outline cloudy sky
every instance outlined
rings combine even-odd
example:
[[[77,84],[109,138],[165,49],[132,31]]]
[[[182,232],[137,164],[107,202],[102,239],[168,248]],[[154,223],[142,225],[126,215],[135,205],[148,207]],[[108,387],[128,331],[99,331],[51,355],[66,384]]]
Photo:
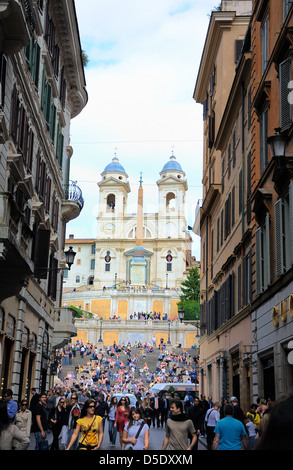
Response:
[[[193,100],[193,93],[211,12],[221,1],[214,0],[75,0],[81,43],[89,61],[85,71],[89,100],[87,106],[71,123],[71,144],[74,151],[71,161],[71,177],[82,190],[85,201],[85,206],[79,217],[67,224],[67,235],[74,234],[75,238],[87,238],[96,237],[99,194],[97,183],[101,180],[100,174],[116,154],[129,176],[131,191],[128,200],[128,212],[136,212],[139,178],[142,171],[144,192],[144,212],[156,212],[158,196],[156,182],[160,177],[159,173],[173,152],[186,174],[188,185],[186,215],[187,223],[193,226],[196,203],[202,196],[201,182],[202,176],[202,106]],[[193,254],[199,259],[200,238],[193,234]]]

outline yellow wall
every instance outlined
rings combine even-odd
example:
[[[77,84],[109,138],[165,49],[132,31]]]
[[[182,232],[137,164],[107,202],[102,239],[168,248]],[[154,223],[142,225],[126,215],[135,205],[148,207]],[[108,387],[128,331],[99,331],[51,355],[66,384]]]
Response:
[[[120,300],[118,303],[118,316],[122,319],[127,319],[128,307],[128,301],[126,300]]]
[[[103,333],[103,339],[102,337],[105,346],[112,346],[115,340],[116,344],[118,344],[119,334],[118,332],[109,331]]]
[[[155,332],[155,335],[154,333],[156,340],[156,347],[158,347],[160,343],[161,338],[163,338],[164,342],[164,344],[166,344],[168,340],[168,333],[164,332],[163,333],[161,332]]]
[[[77,330],[77,336],[73,338],[73,343],[75,344],[77,340],[81,341],[82,339],[83,344],[86,344],[87,342],[87,332],[83,330]]]
[[[157,300],[153,302],[153,313],[155,312],[157,313],[161,313],[162,315],[163,311],[163,302],[161,301],[157,301]]]
[[[177,305],[179,301],[175,300],[171,300],[170,311],[170,317],[178,317],[178,310]]]
[[[194,346],[196,338],[196,334],[192,333],[186,333],[186,348],[192,348],[190,347]]]
[[[111,307],[111,299],[93,299],[92,301],[91,312],[96,314],[105,319],[109,319],[110,315]]]

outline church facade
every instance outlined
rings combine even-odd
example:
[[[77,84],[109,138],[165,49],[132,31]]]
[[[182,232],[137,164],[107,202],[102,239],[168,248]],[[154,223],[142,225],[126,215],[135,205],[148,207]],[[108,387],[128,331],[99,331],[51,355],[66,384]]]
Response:
[[[191,251],[191,237],[188,232],[185,211],[186,192],[188,188],[186,176],[173,154],[163,168],[156,183],[158,192],[158,211],[154,213],[143,213],[143,183],[141,177],[137,200],[137,212],[134,214],[127,211],[128,196],[131,190],[127,173],[116,156],[105,168],[98,183],[99,189],[99,210],[97,220],[97,239],[76,239],[70,234],[65,246],[72,246],[76,254],[75,263],[64,277],[63,303],[79,307],[105,320],[119,319],[129,321],[140,313],[153,315],[155,320],[159,321],[167,320],[174,321],[178,320],[178,304],[181,292],[180,286],[185,277],[192,262]],[[103,336],[112,341],[113,333],[104,331]],[[193,331],[187,343],[193,343]]]

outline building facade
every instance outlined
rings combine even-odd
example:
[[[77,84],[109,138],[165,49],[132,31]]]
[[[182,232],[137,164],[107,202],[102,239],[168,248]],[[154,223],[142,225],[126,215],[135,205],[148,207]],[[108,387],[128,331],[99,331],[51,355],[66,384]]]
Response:
[[[275,400],[283,393],[293,393],[293,365],[289,363],[290,343],[293,338],[293,280],[292,233],[293,184],[292,161],[293,151],[292,128],[292,101],[291,97],[292,83],[292,34],[293,18],[292,3],[284,0],[268,1],[253,1],[251,26],[252,38],[252,132],[251,173],[252,207],[255,217],[253,236],[252,307],[252,348],[253,378],[253,397],[260,395]],[[280,149],[276,146],[278,142],[282,144]]]
[[[140,313],[156,315],[156,320],[178,320],[178,304],[181,292],[181,282],[185,279],[188,267],[192,265],[191,248],[191,238],[186,224],[185,211],[185,198],[188,187],[184,172],[173,154],[163,167],[157,182],[159,203],[157,213],[144,213],[143,208],[143,184],[141,179],[138,194],[137,213],[127,213],[127,199],[130,189],[127,172],[115,156],[101,174],[102,180],[98,183],[100,195],[97,222],[97,239],[80,240],[71,235],[66,241],[66,247],[72,246],[77,253],[76,262],[64,280],[64,289],[63,302],[83,309],[96,315],[104,320],[114,319],[130,320]],[[112,343],[117,340],[117,328],[113,329],[114,323],[104,323],[104,341]],[[192,333],[183,343],[192,347],[197,331],[194,327]],[[158,323],[152,323],[149,332],[144,334],[146,340]],[[131,334],[131,320],[129,325],[124,322],[122,326],[127,328],[127,334]],[[125,331],[120,330],[118,341],[125,337]]]
[[[214,397],[237,395],[244,410],[260,396],[276,400],[284,393],[293,393],[293,364],[289,359],[293,344],[292,249],[293,206],[292,159],[292,79],[291,32],[293,23],[291,3],[284,0],[255,0],[251,2],[222,2],[219,11],[212,13],[194,96],[196,101],[204,105],[204,149],[203,200],[195,227],[199,227],[202,240],[201,279],[201,340],[200,349],[203,392]],[[242,39],[227,22],[229,15],[237,14],[250,3],[251,9],[247,13]],[[221,45],[232,30],[235,34],[231,39],[239,53],[233,61],[231,52],[221,55]],[[221,41],[212,41],[217,31],[217,22],[224,24]],[[220,69],[216,62],[222,59],[230,62],[230,66],[222,61]],[[226,71],[228,69],[231,82],[227,80]]]
[[[1,103],[0,110],[1,131],[0,154],[0,375],[1,379],[0,396],[6,387],[12,387],[16,400],[27,396],[32,385],[41,390],[47,390],[50,383],[51,367],[55,348],[69,341],[75,333],[73,311],[61,307],[62,285],[62,270],[66,265],[64,249],[66,223],[79,215],[84,203],[80,189],[70,182],[70,159],[73,153],[70,143],[70,121],[81,112],[87,102],[84,72],[74,1],[41,0],[23,2],[13,0],[1,3],[0,16]]]
[[[199,227],[201,239],[201,300],[200,379],[201,393],[212,396],[214,400],[235,395],[239,398],[243,407],[249,406],[251,366],[247,358],[246,351],[251,348],[251,323],[249,307],[251,300],[251,227],[250,186],[251,123],[250,114],[250,79],[251,67],[250,34],[249,28],[251,9],[251,2],[243,1],[238,2],[223,1],[219,10],[212,12],[194,92],[194,100],[203,105],[204,130],[203,135],[203,198],[195,226]]]

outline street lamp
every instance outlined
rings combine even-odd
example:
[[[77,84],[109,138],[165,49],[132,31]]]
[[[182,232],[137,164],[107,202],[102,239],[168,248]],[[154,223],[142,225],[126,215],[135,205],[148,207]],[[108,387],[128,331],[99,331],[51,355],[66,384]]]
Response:
[[[65,252],[64,253],[66,258],[66,262],[68,266],[68,270],[72,269],[71,268],[71,266],[74,262],[75,257],[76,255],[76,251],[75,253],[72,246],[70,246],[68,250]]]
[[[184,319],[185,312],[181,307],[178,311],[178,312],[179,317],[181,324],[183,319]]]
[[[100,335],[99,342],[103,342],[102,337],[102,316],[100,319]]]
[[[168,339],[167,344],[171,344],[170,335],[170,328],[171,322],[169,318],[168,323]]]
[[[273,158],[278,157],[283,157],[285,156],[285,152],[286,144],[287,140],[285,135],[281,134],[281,128],[277,127],[273,136],[268,137],[267,141],[270,146],[271,152]]]

